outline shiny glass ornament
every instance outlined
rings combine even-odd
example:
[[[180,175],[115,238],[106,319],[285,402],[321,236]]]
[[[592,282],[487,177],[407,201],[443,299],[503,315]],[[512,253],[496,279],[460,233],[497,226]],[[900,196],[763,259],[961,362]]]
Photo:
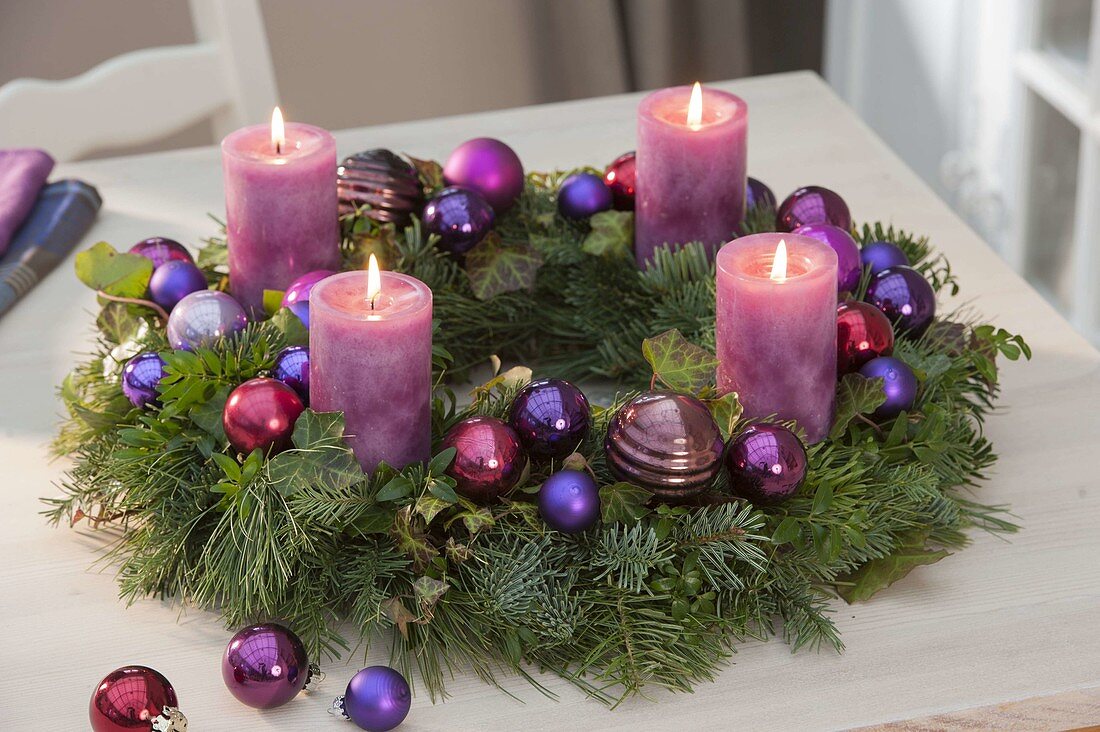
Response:
[[[775,504],[795,494],[805,478],[808,463],[806,450],[800,439],[790,430],[782,425],[764,424],[754,424],[732,439],[726,452],[725,462],[729,477],[730,492],[757,505]]]
[[[892,324],[879,309],[869,303],[857,301],[846,301],[838,304],[837,317],[837,363],[838,375],[856,372],[867,362],[877,357],[891,355],[894,347],[894,334]]]
[[[339,202],[339,214],[344,215],[351,214],[362,209],[362,215],[384,223],[392,222],[400,228],[409,224],[413,214],[419,212],[424,202],[423,190],[417,170],[408,162],[388,149],[372,149],[352,155],[344,160],[337,169],[337,182]]]
[[[208,285],[205,275],[196,265],[188,261],[170,260],[155,269],[148,284],[150,298],[169,313],[185,296],[194,292],[207,289]]]
[[[422,220],[426,233],[438,236],[437,248],[458,255],[464,254],[481,242],[491,230],[495,221],[494,209],[485,198],[475,190],[459,187],[448,187],[440,191],[428,201],[423,210]]]
[[[850,232],[852,225],[852,220],[847,204],[838,194],[831,190],[820,186],[806,186],[793,192],[782,202],[777,210],[776,225],[778,231],[792,231],[800,226],[811,224],[830,224]]]
[[[613,193],[601,177],[591,173],[583,172],[568,176],[562,183],[557,195],[558,211],[564,217],[576,220],[588,218],[597,213],[611,209],[613,204]]]
[[[881,310],[894,324],[899,333],[919,337],[933,320],[936,310],[935,294],[929,282],[916,270],[907,266],[895,266],[883,270],[873,277],[868,285],[865,300]]]
[[[543,379],[531,382],[516,395],[511,408],[509,423],[516,432],[528,454],[536,458],[564,458],[575,450],[587,434],[590,423],[591,407],[583,392],[572,383],[559,379]]]
[[[295,422],[304,409],[303,403],[292,388],[281,382],[270,378],[254,378],[243,383],[231,392],[223,411],[223,425],[227,438],[235,450],[246,455],[257,449],[276,452],[291,447]]]
[[[309,664],[304,645],[299,637],[289,629],[276,623],[265,623],[247,627],[237,632],[229,642],[222,658],[222,678],[227,688],[237,700],[251,707],[262,709],[270,709],[284,705],[296,696],[305,686],[310,676]]]
[[[859,246],[847,230],[828,224],[808,224],[796,228],[792,233],[810,237],[827,244],[836,252],[838,260],[838,292],[852,292],[858,287],[862,272]]]
[[[334,700],[331,711],[354,722],[359,728],[371,732],[386,732],[395,728],[403,722],[411,709],[411,690],[406,680],[400,672],[387,666],[371,666],[361,670],[352,677],[343,696],[339,696]]]
[[[248,321],[244,310],[239,303],[226,293],[213,290],[203,290],[186,295],[170,313],[166,331],[168,341],[174,350],[193,350],[201,346],[207,346],[244,328]]]
[[[604,182],[612,192],[614,209],[625,211],[634,210],[635,200],[636,155],[633,150],[620,156],[609,165],[604,172]]]
[[[157,388],[164,375],[165,363],[162,357],[154,352],[147,352],[136,355],[125,364],[121,376],[121,385],[124,394],[135,407],[142,408],[148,405],[159,404]]]
[[[193,263],[193,258],[189,251],[177,241],[163,237],[153,237],[134,244],[127,252],[144,256],[152,261],[154,269],[169,261],[183,261]]]
[[[724,445],[719,427],[704,404],[694,397],[670,392],[651,392],[636,397],[623,406],[610,421],[604,444],[608,468],[618,479],[634,483],[651,491],[664,500],[684,499],[705,491],[711,484],[720,469]]]
[[[879,421],[892,418],[903,412],[910,410],[915,402],[919,384],[917,377],[911,368],[901,360],[891,357],[880,357],[867,362],[858,373],[867,378],[882,378],[886,400],[871,416]]]
[[[475,138],[460,144],[449,156],[443,166],[444,181],[450,186],[460,186],[477,191],[488,201],[498,215],[512,207],[524,189],[524,170],[518,155],[504,142],[491,138]]]
[[[89,717],[92,732],[186,732],[187,720],[179,710],[177,696],[170,682],[156,670],[140,665],[120,667],[109,674],[96,686],[89,704]]]
[[[304,346],[292,346],[284,349],[277,355],[272,371],[272,377],[292,388],[305,406],[309,406],[309,348]]]
[[[329,276],[336,274],[335,270],[314,270],[303,275],[294,280],[284,292],[280,307],[289,308],[301,321],[308,328],[309,326],[309,297],[314,286],[319,282]]]
[[[566,533],[580,533],[594,526],[600,518],[601,507],[598,487],[592,477],[586,472],[567,469],[552,474],[542,485],[538,494],[539,512],[545,523],[553,529]]]
[[[895,244],[885,241],[876,241],[866,244],[861,250],[861,258],[863,266],[869,268],[870,274],[875,275],[887,268],[901,265],[906,266],[910,264],[907,255]]]
[[[748,176],[746,190],[746,210],[751,210],[757,206],[775,209],[777,204],[776,198],[772,190],[766,184],[759,180]]]
[[[456,447],[456,455],[446,471],[456,482],[456,491],[471,500],[489,502],[512,489],[521,477],[526,461],[518,435],[509,425],[497,418],[486,416],[479,416],[462,420],[451,428],[442,440],[441,449]]]

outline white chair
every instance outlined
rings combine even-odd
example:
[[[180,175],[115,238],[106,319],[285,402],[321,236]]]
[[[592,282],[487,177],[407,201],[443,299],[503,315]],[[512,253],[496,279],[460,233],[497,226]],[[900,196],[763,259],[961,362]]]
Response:
[[[76,77],[59,81],[19,79],[0,87],[0,148],[33,146],[46,149],[60,161],[72,160],[99,149],[138,144],[160,139],[208,117],[218,139],[239,126],[266,121],[278,99],[270,53],[258,0],[189,0],[197,40],[196,44],[145,49],[117,56]]]

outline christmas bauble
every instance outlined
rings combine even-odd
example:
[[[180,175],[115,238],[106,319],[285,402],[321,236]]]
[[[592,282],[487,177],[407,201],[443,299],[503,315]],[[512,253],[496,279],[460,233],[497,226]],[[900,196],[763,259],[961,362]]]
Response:
[[[160,732],[186,732],[186,718],[179,712],[177,696],[170,682],[156,670],[143,666],[133,665],[117,669],[106,676],[97,686],[90,700],[89,713],[92,732],[149,732],[153,730]]]
[[[568,176],[562,183],[557,197],[559,213],[564,217],[576,220],[588,218],[594,214],[612,208],[613,200],[612,192],[601,177],[590,173],[583,172]]]
[[[309,297],[314,286],[323,279],[337,273],[332,270],[314,270],[303,275],[294,280],[284,292],[280,307],[289,308],[301,321],[308,329],[309,325]]]
[[[345,159],[337,169],[337,182],[339,202],[339,214],[344,215],[354,213],[364,206],[363,215],[380,222],[391,222],[402,228],[409,223],[413,214],[419,211],[423,203],[423,189],[416,169],[408,162],[387,149],[373,149],[355,154]]]
[[[540,514],[547,525],[556,530],[566,533],[580,533],[590,528],[599,520],[601,507],[598,487],[592,477],[586,472],[567,469],[553,474],[543,483],[538,494],[538,503]]]
[[[719,428],[706,406],[694,397],[668,392],[651,392],[634,398],[621,408],[609,423],[605,441],[605,450],[608,467],[617,478],[646,488],[665,500],[683,499],[701,493],[709,487],[720,469],[724,445]]]
[[[276,623],[265,623],[243,628],[232,637],[222,657],[222,676],[227,688],[238,701],[255,708],[270,709],[284,705],[302,690],[309,678],[309,663],[304,645],[299,637],[289,629]]]
[[[169,316],[166,331],[168,341],[174,350],[190,350],[211,344],[244,328],[247,324],[247,317],[244,310],[238,302],[226,293],[213,290],[201,290],[185,296],[173,309]]]
[[[589,430],[591,406],[581,390],[569,382],[558,379],[544,379],[531,382],[516,395],[511,410],[509,422],[518,435],[528,454],[537,458],[563,458],[575,450]]]
[[[837,317],[837,367],[839,375],[857,371],[866,363],[875,358],[892,354],[894,346],[894,334],[892,325],[883,313],[877,308],[869,303],[857,301],[846,301],[838,304]]]
[[[524,170],[518,155],[507,145],[499,140],[491,138],[475,138],[462,143],[450,154],[443,167],[444,181],[451,186],[460,186],[476,190],[486,199],[498,214],[510,209],[524,189]]]
[[[525,466],[525,458],[518,435],[509,425],[497,418],[486,416],[479,416],[462,420],[451,428],[443,438],[441,448],[456,447],[456,455],[446,472],[457,482],[456,490],[464,496],[473,500],[485,502],[491,501],[513,488],[520,478]]]
[[[876,419],[882,420],[897,416],[900,412],[910,410],[915,402],[918,386],[918,381],[912,369],[901,360],[891,357],[879,357],[868,362],[859,370],[861,375],[868,378],[882,378],[886,401],[871,415]]]
[[[890,267],[909,265],[908,257],[900,248],[891,242],[883,241],[875,241],[867,244],[861,250],[861,258],[863,266],[868,267],[871,275],[876,275],[883,270]]]
[[[474,190],[461,187],[449,187],[443,189],[427,202],[423,210],[422,219],[426,233],[439,236],[438,248],[456,255],[463,255],[482,241],[494,225],[495,215],[493,208],[481,194]]]
[[[746,201],[746,210],[751,210],[756,207],[776,208],[777,202],[774,193],[766,184],[759,180],[748,176],[747,181],[745,202]]]
[[[403,722],[411,707],[411,690],[405,678],[397,670],[384,666],[372,666],[361,670],[353,676],[347,687],[343,697],[338,697],[333,705],[360,728],[369,732],[385,732],[393,729]]]
[[[149,281],[149,292],[152,300],[169,312],[187,295],[193,292],[207,289],[208,285],[204,274],[196,265],[188,261],[170,260],[155,269]]]
[[[304,409],[303,403],[292,388],[277,380],[268,378],[254,378],[243,383],[231,392],[223,411],[223,427],[230,443],[239,453],[248,454],[256,449],[279,451],[290,447],[295,421]]]
[[[725,459],[731,493],[758,505],[773,504],[791,497],[803,482],[807,467],[807,454],[801,440],[790,430],[780,425],[757,424],[749,427],[731,440]]]
[[[151,260],[155,269],[169,261],[178,261],[193,262],[192,256],[186,248],[177,241],[162,237],[153,237],[134,244],[128,251],[132,254],[138,254]]]
[[[154,352],[144,352],[134,357],[127,362],[123,369],[121,377],[121,385],[124,394],[135,407],[143,408],[147,405],[159,403],[157,388],[164,375],[165,363],[162,357]]]
[[[916,270],[907,266],[895,266],[883,270],[871,279],[864,299],[878,308],[893,322],[900,333],[907,333],[918,338],[933,320],[936,309],[935,293],[926,279]]]
[[[857,288],[862,272],[859,246],[847,230],[828,224],[808,224],[796,228],[792,233],[812,237],[827,244],[836,252],[838,259],[838,291],[845,292],[852,292]]]
[[[851,230],[852,222],[848,206],[840,196],[832,190],[818,186],[806,186],[793,192],[782,202],[777,210],[776,226],[779,231],[792,231],[800,226],[811,224],[830,224],[845,230]]]
[[[604,182],[612,192],[614,209],[623,211],[634,210],[635,200],[636,153],[632,151],[620,156],[605,169],[604,176]]]
[[[277,355],[272,371],[272,377],[292,388],[305,406],[309,406],[309,377],[310,371],[309,348],[304,346],[292,346],[284,349]]]

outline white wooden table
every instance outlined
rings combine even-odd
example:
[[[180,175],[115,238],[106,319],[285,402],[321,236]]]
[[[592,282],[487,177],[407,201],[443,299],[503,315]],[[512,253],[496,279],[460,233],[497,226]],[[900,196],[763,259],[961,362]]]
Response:
[[[562,700],[550,702],[518,680],[507,685],[527,702],[515,701],[469,676],[454,680],[449,702],[434,706],[419,696],[403,730],[836,728],[912,720],[904,728],[1004,725],[1067,727],[1100,720],[1100,608],[1100,356],[1011,271],[812,74],[802,73],[721,84],[746,99],[751,109],[750,172],[769,183],[780,196],[802,184],[823,184],[842,193],[858,220],[883,220],[925,234],[949,256],[967,298],[1007,328],[1024,333],[1036,352],[1032,364],[1005,367],[1003,412],[990,419],[988,433],[1002,457],[994,477],[979,493],[983,501],[1011,504],[1025,530],[1010,541],[977,533],[972,547],[932,567],[920,569],[867,604],[835,607],[847,651],[791,654],[781,642],[746,644],[717,683],[701,685],[693,695],[654,694],[659,703],[637,699],[611,712],[554,678],[542,679]],[[229,634],[213,615],[150,599],[127,609],[117,598],[112,574],[91,566],[106,537],[86,529],[51,529],[41,520],[38,496],[53,494],[65,462],[47,463],[45,448],[61,410],[53,391],[91,336],[94,298],[64,265],[0,323],[0,691],[0,730],[84,729],[89,694],[100,677],[127,662],[151,665],[172,679],[194,730],[350,730],[324,712],[363,658],[326,666],[329,677],[315,696],[302,696],[281,710],[258,713],[237,703],[222,686],[218,663]],[[514,147],[531,170],[605,163],[634,146],[635,95],[348,131],[337,135],[341,154],[378,146],[441,160],[458,142],[481,134],[502,138]],[[57,175],[84,177],[99,187],[106,205],[86,244],[105,239],[120,247],[159,233],[193,244],[213,230],[206,213],[223,211],[220,160],[215,148],[62,166]],[[380,646],[367,659],[384,662]]]

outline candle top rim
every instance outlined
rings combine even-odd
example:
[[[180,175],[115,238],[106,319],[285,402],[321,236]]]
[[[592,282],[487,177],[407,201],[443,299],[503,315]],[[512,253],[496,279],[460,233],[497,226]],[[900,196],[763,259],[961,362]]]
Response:
[[[672,128],[685,129],[696,132],[742,120],[747,116],[748,106],[744,99],[730,92],[704,85],[702,87],[704,118],[697,128],[692,128],[687,124],[686,115],[693,85],[684,85],[658,89],[647,94],[640,102],[638,108],[639,118],[650,120]],[[684,114],[682,120],[669,119],[666,114],[661,114],[658,105],[670,99],[679,101],[682,96]],[[719,102],[729,111],[728,115],[708,119],[706,112]]]
[[[342,319],[366,322],[391,322],[411,317],[426,310],[431,312],[432,302],[432,291],[425,283],[410,275],[389,271],[380,271],[382,286],[381,296],[392,295],[395,285],[405,288],[387,307],[375,311],[367,307],[369,301],[366,296],[368,281],[368,270],[353,270],[329,276],[315,284],[309,297],[311,310],[326,311]],[[361,288],[362,296],[351,301],[361,303],[362,310],[351,310],[342,302],[333,302],[329,291],[341,286],[345,286],[345,292],[354,292]],[[347,285],[354,285],[356,289],[347,289]]]
[[[225,156],[248,161],[278,163],[310,157],[316,154],[325,152],[329,146],[335,147],[335,139],[330,132],[318,126],[299,122],[284,122],[286,143],[280,153],[275,152],[271,139],[271,123],[256,124],[240,128],[228,134],[221,142],[221,151]]]
[[[785,232],[764,232],[738,238],[726,243],[719,249],[715,260],[718,271],[739,280],[758,282],[769,282],[778,285],[810,280],[827,276],[835,280],[838,266],[838,255],[829,245],[812,237]],[[767,270],[753,271],[745,266],[774,253],[780,238],[786,242],[790,263],[799,258],[806,271],[790,274],[781,280],[773,280]]]

